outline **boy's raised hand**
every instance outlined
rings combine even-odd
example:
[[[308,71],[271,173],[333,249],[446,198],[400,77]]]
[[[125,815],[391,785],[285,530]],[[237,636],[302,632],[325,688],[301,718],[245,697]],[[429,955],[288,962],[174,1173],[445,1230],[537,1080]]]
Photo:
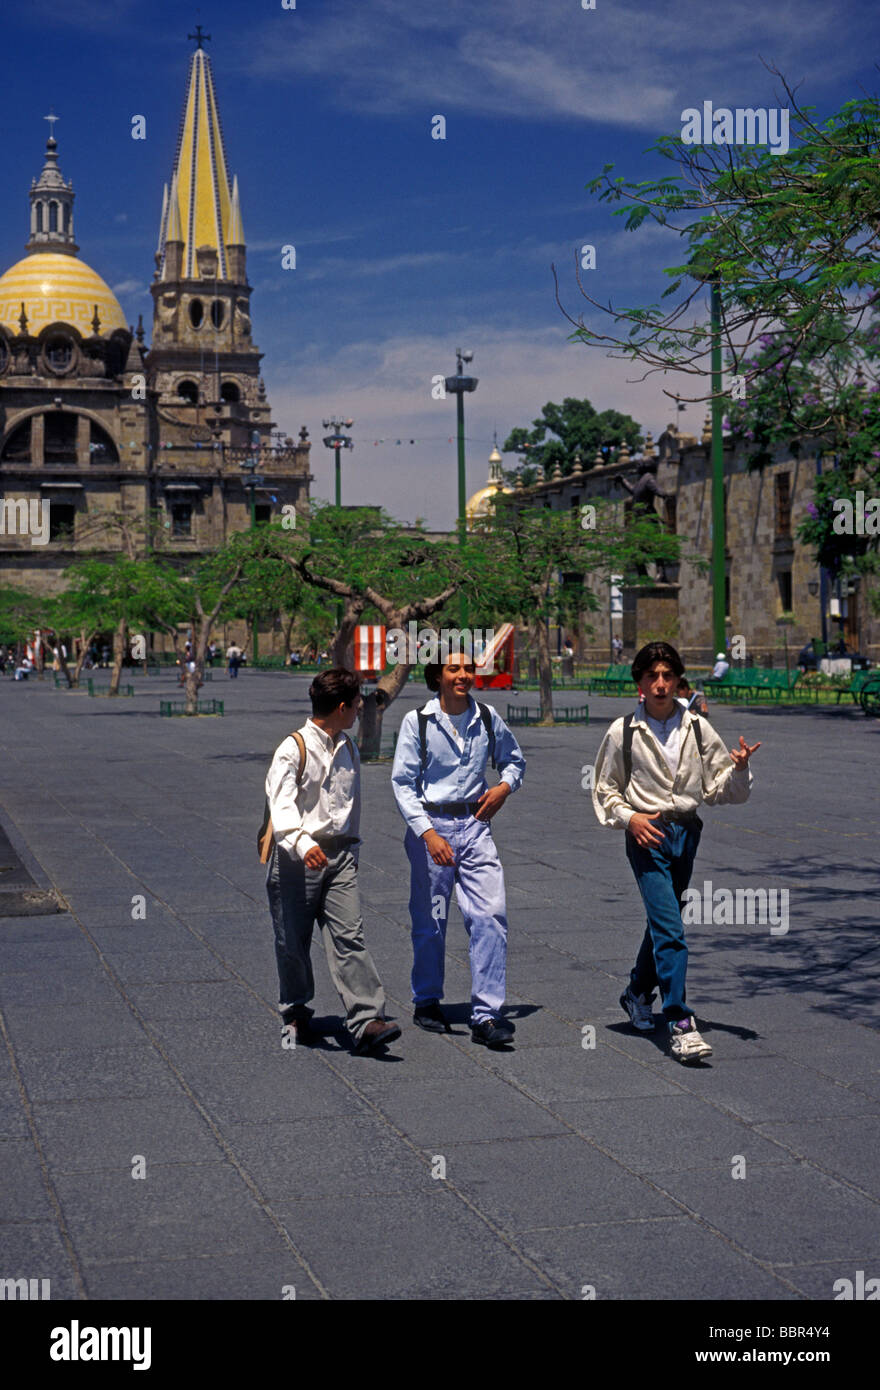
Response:
[[[742,769],[747,767],[750,756],[761,746],[760,741],[753,746],[749,746],[742,735],[739,739],[740,746],[739,750],[731,750],[730,755],[735,764],[738,769]]]

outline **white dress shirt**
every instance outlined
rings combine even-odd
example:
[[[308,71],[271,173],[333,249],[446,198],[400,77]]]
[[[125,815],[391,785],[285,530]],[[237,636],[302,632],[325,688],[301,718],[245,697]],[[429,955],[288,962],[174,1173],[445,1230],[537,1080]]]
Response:
[[[299,786],[296,781],[300,758],[296,740],[290,735],[277,748],[266,779],[266,794],[269,801],[274,838],[278,847],[302,859],[322,836],[351,836],[358,842],[351,847],[356,859],[359,845],[360,799],[360,767],[358,751],[352,740],[343,732],[331,737],[310,718],[300,731],[306,750],[306,764]]]

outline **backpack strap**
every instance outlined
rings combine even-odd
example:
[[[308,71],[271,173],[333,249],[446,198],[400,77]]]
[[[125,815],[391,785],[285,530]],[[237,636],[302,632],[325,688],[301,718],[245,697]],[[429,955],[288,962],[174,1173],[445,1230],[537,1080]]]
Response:
[[[307,755],[303,737],[299,731],[295,731],[290,734],[297,746],[300,760],[296,775],[296,786],[300,785],[303,777],[305,768]]]
[[[494,729],[491,716],[491,712],[488,706],[484,704],[478,703],[478,708],[480,716],[487,733],[489,742],[489,757],[493,769],[497,770],[497,765],[495,759],[495,751],[496,741]]]
[[[427,762],[427,727],[429,716],[427,712],[427,704],[417,711],[417,715],[419,739],[420,765],[420,776],[423,782],[426,770]]]
[[[634,734],[634,727],[631,717],[624,717],[623,741],[624,779],[623,792],[625,793],[632,775],[632,750]]]
[[[260,862],[267,863],[271,857],[275,844],[271,819],[271,811],[268,797],[266,797],[262,822],[257,837],[257,845]],[[296,787],[301,784],[304,773],[307,755],[303,735],[298,731],[293,731],[290,736],[294,739],[299,753],[299,766],[296,773]]]

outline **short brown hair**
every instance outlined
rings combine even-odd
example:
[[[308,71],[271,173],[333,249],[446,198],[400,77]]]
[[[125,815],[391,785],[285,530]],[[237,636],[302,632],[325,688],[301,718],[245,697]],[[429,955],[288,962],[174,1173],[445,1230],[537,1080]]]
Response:
[[[313,714],[324,716],[333,713],[341,703],[351,705],[360,693],[360,677],[349,669],[342,667],[335,667],[317,674],[310,685],[309,692]]]
[[[463,656],[467,664],[475,667],[475,660],[471,654],[450,652],[445,661],[426,663],[424,667],[425,682],[429,690],[436,693],[440,688],[440,676],[444,665],[448,664],[449,660]]]
[[[656,662],[662,662],[670,666],[676,676],[681,677],[684,673],[684,663],[675,648],[665,641],[654,641],[644,646],[636,655],[632,664],[631,673],[633,681],[638,685],[643,674]]]

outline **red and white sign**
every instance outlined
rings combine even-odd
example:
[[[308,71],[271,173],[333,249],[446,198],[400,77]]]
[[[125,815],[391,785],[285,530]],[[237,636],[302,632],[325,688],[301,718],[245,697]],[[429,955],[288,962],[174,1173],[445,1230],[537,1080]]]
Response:
[[[361,673],[382,672],[386,664],[386,628],[382,625],[359,625],[356,630],[354,645],[354,670]]]

